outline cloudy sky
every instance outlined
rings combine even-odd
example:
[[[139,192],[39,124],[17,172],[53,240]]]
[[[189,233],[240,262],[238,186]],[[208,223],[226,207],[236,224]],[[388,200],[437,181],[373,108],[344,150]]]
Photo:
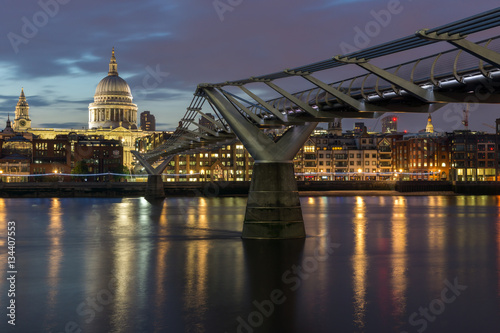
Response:
[[[190,101],[198,83],[227,81],[265,74],[326,59],[345,52],[347,46],[372,46],[412,34],[418,29],[434,27],[494,8],[497,2],[489,0],[462,1],[448,0],[233,0],[2,0],[3,8],[0,12],[0,121],[4,123],[8,113],[12,115],[22,86],[28,99],[33,127],[81,128],[88,125],[88,104],[92,102],[96,86],[107,74],[111,48],[115,47],[119,73],[129,84],[140,112],[148,109],[156,116],[158,129],[170,130],[176,126]],[[492,131],[482,123],[494,124],[494,120],[500,117],[500,110],[495,106],[484,106],[471,113],[470,128]],[[433,116],[436,129],[451,130],[460,128],[460,107],[454,111],[439,110]],[[402,114],[400,118],[400,130],[417,131],[425,127],[426,116]],[[376,20],[377,13],[391,12],[377,31],[362,42],[356,35]],[[359,74],[350,67],[339,72],[331,82]],[[380,130],[380,121],[370,120],[365,123],[373,130]],[[411,61],[416,55],[406,53],[394,61]],[[354,120],[344,120],[344,129],[351,129]],[[297,83],[297,90],[303,88]],[[425,50],[431,54],[434,50]]]

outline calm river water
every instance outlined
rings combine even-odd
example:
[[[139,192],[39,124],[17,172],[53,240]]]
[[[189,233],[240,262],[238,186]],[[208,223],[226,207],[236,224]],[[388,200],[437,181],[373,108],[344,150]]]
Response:
[[[500,332],[500,196],[351,196],[347,197],[303,197],[302,204],[308,238],[304,240],[272,241],[245,241],[240,238],[246,198],[167,198],[162,204],[152,205],[142,198],[107,199],[79,198],[55,199],[0,199],[1,243],[0,262],[0,332],[174,332],[496,332]],[[15,297],[9,297],[7,257],[7,221],[16,221],[16,266]],[[15,299],[15,326],[8,324],[9,301]]]

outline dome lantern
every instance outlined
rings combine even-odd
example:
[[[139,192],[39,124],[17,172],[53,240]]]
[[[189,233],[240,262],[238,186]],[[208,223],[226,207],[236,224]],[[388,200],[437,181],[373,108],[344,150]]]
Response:
[[[117,67],[117,63],[116,61],[114,47],[112,49],[112,54],[109,65],[109,69],[108,76],[118,76]]]

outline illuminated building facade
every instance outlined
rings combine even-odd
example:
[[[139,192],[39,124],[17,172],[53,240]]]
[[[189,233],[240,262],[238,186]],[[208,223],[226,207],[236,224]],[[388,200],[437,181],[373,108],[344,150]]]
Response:
[[[294,159],[294,165],[297,179],[314,181],[325,180],[384,180],[392,177],[391,158],[391,140],[381,136],[369,134],[365,132],[360,136],[345,136],[325,135],[313,136],[309,138]]]
[[[84,162],[88,168],[89,174],[110,173],[122,173],[123,157],[123,148],[119,140],[104,140],[99,137],[88,136],[88,137],[79,138],[74,144],[74,151],[73,156],[75,164],[79,162]],[[106,176],[101,176],[99,177],[95,177],[95,180],[109,179]]]
[[[0,177],[1,181],[10,182],[20,182],[27,181],[27,177],[22,177],[30,174],[30,167],[32,156],[32,142],[33,136],[28,133],[15,132],[13,128],[9,116],[5,128],[0,134]],[[9,176],[2,176],[4,175],[11,175]]]
[[[224,180],[231,181],[250,181],[252,173],[253,159],[240,141],[211,151],[202,151],[196,154],[184,155],[176,155],[168,165],[164,172],[167,176],[163,176],[165,181],[220,181]]]
[[[500,175],[499,171],[500,163],[498,154],[499,148],[499,134],[493,134],[469,131],[469,130],[463,131],[455,131],[450,138],[451,156],[451,161],[453,169],[452,180],[459,181],[498,181]]]
[[[33,162],[31,165],[31,174],[63,173],[69,174],[79,162],[83,162],[88,170],[89,180],[107,180],[111,178],[107,176],[92,176],[92,174],[105,173],[119,173],[122,171],[123,159],[123,148],[118,140],[106,140],[100,137],[84,136],[73,133],[69,135],[60,135],[53,139],[33,139]],[[42,181],[47,179],[35,177],[31,181]],[[71,176],[65,176],[64,179],[69,180]]]
[[[450,180],[450,160],[449,136],[444,133],[418,133],[420,134],[395,135],[393,138],[393,171],[398,174],[398,179],[403,180]]]
[[[54,139],[33,139],[33,162],[30,168],[32,174],[63,173],[71,173],[72,166],[71,163],[71,144],[66,136],[61,136]],[[34,178],[33,181],[38,181],[42,179]]]

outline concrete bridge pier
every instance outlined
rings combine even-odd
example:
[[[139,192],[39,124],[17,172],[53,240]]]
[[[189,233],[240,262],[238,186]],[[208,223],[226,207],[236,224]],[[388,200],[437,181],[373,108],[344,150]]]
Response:
[[[153,174],[149,174],[148,177],[146,190],[145,197],[147,199],[164,199],[165,197],[164,187],[162,177],[161,175]]]
[[[273,239],[300,238],[305,237],[305,231],[304,224],[297,185],[294,175],[293,163],[289,162],[258,162],[254,164],[243,229],[242,238]]]
[[[156,200],[165,198],[165,194],[163,181],[161,176],[163,171],[174,156],[168,156],[155,168],[147,161],[136,151],[132,151],[132,153],[137,159],[145,169],[148,174],[147,186],[146,188],[145,199],[157,201]]]
[[[246,118],[216,89],[207,87],[203,89],[211,102],[220,112],[255,160],[242,234],[243,239],[279,239],[302,238],[306,236],[296,181],[294,175],[293,158],[315,128],[318,123],[308,123],[291,127],[275,142]]]

